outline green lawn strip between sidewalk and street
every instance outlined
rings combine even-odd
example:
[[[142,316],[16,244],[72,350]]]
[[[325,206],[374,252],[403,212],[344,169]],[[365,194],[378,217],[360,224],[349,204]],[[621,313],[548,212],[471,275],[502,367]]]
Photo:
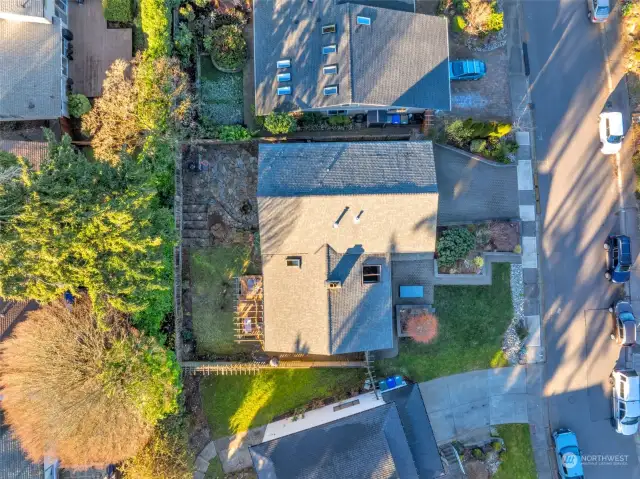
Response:
[[[510,265],[505,263],[493,264],[492,286],[435,286],[434,305],[438,319],[438,335],[431,344],[420,344],[409,338],[401,338],[399,353],[396,358],[381,360],[376,363],[376,372],[383,376],[397,374],[404,375],[415,381],[420,382],[473,370],[509,366],[501,349],[503,336],[513,317],[513,310],[510,286]]]
[[[255,375],[239,376],[211,376],[203,379],[200,386],[204,411],[209,423],[213,438],[219,438],[264,425],[281,415],[291,412],[306,405],[314,400],[326,398],[344,399],[360,389],[365,379],[365,370],[360,368],[348,369],[326,368],[322,369],[268,370]]]
[[[538,477],[533,456],[533,451],[531,443],[529,424],[508,424],[506,425],[497,426],[498,435],[504,440],[506,449],[503,455],[502,461],[497,472],[491,477],[494,479],[534,479]]]

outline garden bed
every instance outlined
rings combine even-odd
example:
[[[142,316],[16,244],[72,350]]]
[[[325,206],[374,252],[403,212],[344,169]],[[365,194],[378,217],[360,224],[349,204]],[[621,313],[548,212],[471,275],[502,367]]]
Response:
[[[424,335],[425,332],[421,325],[427,323],[427,325],[435,310],[431,305],[397,305],[396,308],[397,333],[398,337],[413,337],[417,334]]]
[[[484,253],[493,252],[514,253],[519,254],[521,250],[520,241],[520,224],[516,222],[496,221],[475,225],[448,227],[439,227],[437,232],[438,274],[479,274],[483,272],[485,263]]]
[[[205,125],[229,125],[240,124],[244,123],[243,110],[243,73],[225,73],[215,68],[209,55],[200,55],[201,66],[200,71],[200,112],[201,122]]]
[[[471,118],[464,120],[457,119],[453,121],[447,121],[435,135],[438,142],[448,144],[499,163],[509,164],[515,162],[518,144],[515,140],[515,133],[513,133],[511,124],[492,121],[478,121]]]
[[[502,0],[441,0],[437,11],[450,19],[451,30],[454,36],[460,36],[462,41],[469,49],[477,51],[491,51],[506,45],[506,32],[504,28],[504,16]]]

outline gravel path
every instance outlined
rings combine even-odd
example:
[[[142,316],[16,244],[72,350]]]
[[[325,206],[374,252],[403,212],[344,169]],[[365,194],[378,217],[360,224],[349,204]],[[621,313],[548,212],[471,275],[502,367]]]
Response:
[[[524,294],[523,273],[521,264],[511,264],[510,277],[510,281],[512,301],[514,316],[505,334],[503,341],[503,350],[510,364],[516,364],[520,363],[525,354],[523,346],[518,336],[516,327],[524,321],[523,307],[524,301]]]

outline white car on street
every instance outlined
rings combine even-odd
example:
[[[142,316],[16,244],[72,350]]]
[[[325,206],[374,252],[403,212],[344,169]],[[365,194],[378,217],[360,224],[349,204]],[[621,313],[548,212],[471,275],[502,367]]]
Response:
[[[610,378],[610,383],[612,386],[612,424],[616,431],[623,435],[633,435],[638,432],[638,428],[640,417],[640,384],[638,375],[635,370],[618,369],[614,369]]]
[[[623,120],[622,113],[618,112],[604,112],[600,114],[599,121],[599,132],[601,144],[601,152],[606,155],[613,155],[619,152],[622,146],[623,134]]]

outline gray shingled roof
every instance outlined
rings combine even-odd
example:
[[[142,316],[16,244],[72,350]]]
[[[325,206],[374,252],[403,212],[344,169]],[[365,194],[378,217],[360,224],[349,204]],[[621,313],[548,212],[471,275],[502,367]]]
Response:
[[[0,20],[0,101],[0,120],[18,120],[55,119],[61,116],[63,106],[62,93],[62,46],[61,27],[59,23],[51,24]]]
[[[395,478],[412,479],[418,477],[396,407],[392,404],[386,404],[369,410],[251,447],[249,449],[259,479],[287,479],[291,478],[322,479],[364,478],[377,479],[391,479]]]
[[[413,384],[381,393],[384,402],[396,404],[400,418],[413,458],[420,479],[433,479],[444,475],[444,470],[435,438],[418,384]]]
[[[0,139],[0,151],[5,151],[24,158],[29,161],[34,168],[39,168],[43,161],[47,158],[48,148],[47,142],[37,141],[6,140]]]
[[[26,458],[20,446],[19,442],[11,433],[9,427],[3,424],[3,415],[0,410],[0,479],[40,479],[44,478],[44,469],[42,464],[34,464]]]
[[[17,15],[40,17],[44,17],[44,0],[0,0],[0,12]]]
[[[431,142],[420,142],[311,143],[268,145],[260,145],[258,191],[258,201],[264,286],[265,347],[267,351],[318,354],[335,354],[392,348],[392,297],[389,258],[390,253],[434,253],[438,198]],[[367,263],[380,263],[382,273],[380,284],[362,285],[362,266]],[[342,283],[341,290],[327,292],[326,279],[339,279]],[[288,267],[285,262],[288,256],[301,257],[301,267]]]
[[[256,104],[256,113],[263,115],[275,111],[289,111],[357,104],[363,107],[396,106],[450,110],[447,21],[443,18],[377,7],[381,5],[408,10],[413,8],[412,2],[368,2],[336,4],[333,0],[254,0],[254,53]],[[292,67],[286,70],[291,73],[292,95],[277,96],[278,84],[276,62],[281,59],[291,59]],[[325,96],[322,89],[328,85],[338,85],[338,95]],[[338,74],[324,75],[322,66],[338,64]],[[322,46],[336,43],[337,53],[322,55]],[[371,17],[371,26],[356,25],[357,16]],[[322,34],[322,25],[336,24],[336,33]]]

